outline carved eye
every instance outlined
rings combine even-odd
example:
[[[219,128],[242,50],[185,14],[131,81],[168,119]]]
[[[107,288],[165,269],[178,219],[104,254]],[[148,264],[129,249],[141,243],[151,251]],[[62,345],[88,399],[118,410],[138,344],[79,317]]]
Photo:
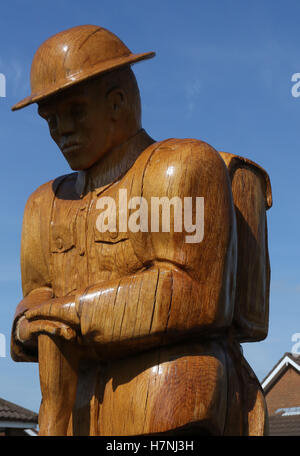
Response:
[[[83,104],[75,103],[71,108],[71,113],[72,117],[78,120],[80,120],[84,117],[85,113],[85,110]]]

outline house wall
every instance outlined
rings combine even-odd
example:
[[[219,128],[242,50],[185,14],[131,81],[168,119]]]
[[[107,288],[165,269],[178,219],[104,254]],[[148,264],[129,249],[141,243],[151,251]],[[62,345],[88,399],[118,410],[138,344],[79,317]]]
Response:
[[[300,373],[296,371],[293,367],[289,367],[284,373],[276,382],[266,394],[266,399],[269,415],[273,415],[278,408],[282,408],[295,407],[300,406]]]

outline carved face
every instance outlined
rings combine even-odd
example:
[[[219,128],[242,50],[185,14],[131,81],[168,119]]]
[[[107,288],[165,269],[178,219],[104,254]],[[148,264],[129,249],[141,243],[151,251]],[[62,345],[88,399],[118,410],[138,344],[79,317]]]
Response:
[[[113,111],[116,105],[111,94],[107,94],[101,84],[95,84],[94,81],[88,81],[84,83],[66,90],[60,94],[52,97],[39,104],[38,111],[39,115],[47,121],[51,136],[62,152],[65,158],[73,170],[79,170],[88,169],[107,153],[113,145],[112,141],[115,125]]]

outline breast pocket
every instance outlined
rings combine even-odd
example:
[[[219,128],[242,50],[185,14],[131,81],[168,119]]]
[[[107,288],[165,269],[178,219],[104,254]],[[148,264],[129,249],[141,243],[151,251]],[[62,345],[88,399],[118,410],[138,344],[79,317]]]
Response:
[[[51,231],[51,253],[63,253],[68,251],[75,247],[75,240],[73,223],[69,223],[71,225],[59,224],[52,222]]]
[[[79,289],[79,273],[82,265],[78,260],[79,256],[76,250],[75,239],[73,227],[73,223],[66,218],[65,223],[56,223],[52,222],[51,227],[51,240],[50,244],[51,248],[51,258],[52,276],[54,293],[56,297],[65,296],[69,294],[74,290]]]
[[[100,231],[95,225],[94,230],[94,241],[99,243],[103,243],[116,244],[125,241],[129,239],[128,233],[126,232],[110,231]]]
[[[102,270],[109,271],[119,277],[139,271],[142,267],[142,263],[137,257],[133,248],[132,242],[127,232],[111,232],[107,231],[103,232],[100,231],[94,226],[94,243],[96,255],[97,258]]]
[[[116,201],[116,205],[114,204],[110,206],[105,208],[105,211],[96,209],[95,212],[94,227],[94,238],[95,242],[104,243],[116,244],[124,241],[129,239],[128,233],[123,231],[119,231],[120,226],[119,219],[119,214],[118,201],[114,196],[111,200]],[[128,227],[126,225],[125,229]]]
[[[100,268],[112,277],[118,277],[135,272],[141,268],[141,263],[137,258],[134,251],[130,234],[128,231],[128,224],[124,222],[129,218],[122,212],[128,208],[119,211],[119,202],[118,197],[113,193],[106,195],[111,197],[116,204],[114,209],[113,205],[102,208],[98,208],[95,203],[93,214],[93,242],[95,257]]]

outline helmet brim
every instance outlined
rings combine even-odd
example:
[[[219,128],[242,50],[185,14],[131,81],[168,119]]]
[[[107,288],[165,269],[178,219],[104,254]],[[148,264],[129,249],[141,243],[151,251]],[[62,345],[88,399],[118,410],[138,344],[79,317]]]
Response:
[[[148,53],[132,54],[125,56],[116,58],[97,64],[91,69],[68,76],[63,82],[59,81],[55,84],[43,90],[43,92],[32,94],[14,105],[11,109],[13,111],[19,110],[36,102],[39,102],[68,88],[83,81],[126,65],[133,64],[143,60],[152,58],[155,56],[155,52],[146,52]]]

